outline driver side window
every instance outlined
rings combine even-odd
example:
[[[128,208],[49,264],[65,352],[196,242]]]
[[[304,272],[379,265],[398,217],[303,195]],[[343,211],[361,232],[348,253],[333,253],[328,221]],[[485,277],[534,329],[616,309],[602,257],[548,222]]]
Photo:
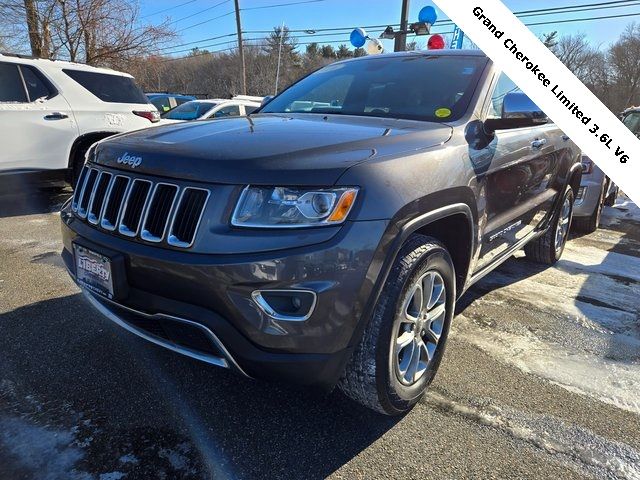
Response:
[[[239,106],[235,105],[230,106],[224,107],[214,113],[214,117],[217,118],[235,116],[240,116],[240,111]]]
[[[520,88],[505,74],[501,73],[493,92],[489,109],[488,118],[500,118],[502,115],[502,110],[505,96],[510,93],[515,92],[521,92]]]

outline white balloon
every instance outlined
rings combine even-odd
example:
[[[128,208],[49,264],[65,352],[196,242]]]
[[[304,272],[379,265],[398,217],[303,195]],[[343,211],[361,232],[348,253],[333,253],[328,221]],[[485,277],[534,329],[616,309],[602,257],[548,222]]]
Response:
[[[366,50],[369,55],[374,55],[383,53],[384,49],[382,42],[379,39],[375,38],[370,38],[367,42],[365,48]]]

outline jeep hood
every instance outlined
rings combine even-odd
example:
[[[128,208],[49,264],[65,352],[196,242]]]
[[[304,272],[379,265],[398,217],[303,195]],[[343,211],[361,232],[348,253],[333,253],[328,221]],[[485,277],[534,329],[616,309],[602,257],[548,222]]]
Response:
[[[109,138],[98,144],[94,161],[99,164],[126,171],[185,180],[228,184],[333,185],[345,170],[356,164],[384,156],[396,156],[426,149],[447,142],[451,136],[452,128],[445,124],[363,117],[307,114],[288,115],[276,114],[263,114],[250,117],[198,121],[150,128]],[[141,162],[118,162],[119,158],[139,157]]]

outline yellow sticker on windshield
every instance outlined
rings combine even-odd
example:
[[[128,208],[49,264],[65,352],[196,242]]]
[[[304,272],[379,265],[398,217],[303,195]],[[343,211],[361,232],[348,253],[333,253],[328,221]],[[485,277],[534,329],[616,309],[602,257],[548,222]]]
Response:
[[[446,118],[450,117],[452,113],[450,109],[446,108],[441,108],[435,111],[435,113],[436,117],[441,118]]]

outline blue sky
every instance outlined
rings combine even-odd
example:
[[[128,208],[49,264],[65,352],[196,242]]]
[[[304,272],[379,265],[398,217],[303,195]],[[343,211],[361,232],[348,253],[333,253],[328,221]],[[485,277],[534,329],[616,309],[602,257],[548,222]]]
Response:
[[[309,3],[272,8],[253,8],[294,2],[302,0],[241,0],[243,31],[268,30],[284,22],[290,29],[315,29],[399,23],[401,0],[321,0]],[[235,32],[235,18],[233,14],[233,0],[193,0],[189,4],[160,13],[155,13],[182,4],[189,0],[140,0],[141,14],[146,22],[156,23],[169,16],[175,28],[181,30],[179,38],[171,44],[191,42]],[[626,25],[635,20],[640,22],[640,1],[625,7],[583,12],[530,17],[522,20],[529,22],[553,21],[571,18],[584,18],[622,14],[638,14],[634,17],[530,27],[537,34],[557,30],[562,34],[585,32],[594,45],[607,45],[615,41]],[[514,11],[518,11],[566,6],[578,6],[596,3],[592,0],[504,0],[505,4]],[[317,34],[299,38],[299,42],[317,41],[322,44],[331,41],[348,43],[348,34],[325,35]],[[427,0],[411,0],[410,22],[417,20],[418,12],[423,6],[432,3]],[[210,50],[222,49],[232,45],[225,38],[203,42],[201,46],[215,44]],[[250,39],[265,35],[260,33],[244,35]],[[420,46],[425,43],[425,37],[417,39]],[[447,31],[451,28],[443,27],[439,31]],[[178,51],[190,47],[175,47]]]

